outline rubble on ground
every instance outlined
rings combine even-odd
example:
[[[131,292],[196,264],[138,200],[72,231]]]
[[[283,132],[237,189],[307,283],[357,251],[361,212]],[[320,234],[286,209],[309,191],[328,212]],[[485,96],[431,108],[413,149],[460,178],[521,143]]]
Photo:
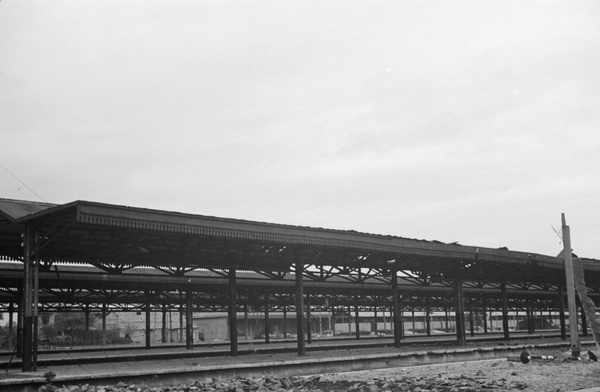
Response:
[[[169,386],[147,386],[120,382],[112,386],[95,386],[89,385],[67,386],[58,386],[50,384],[40,387],[39,392],[220,392],[269,392],[273,391],[286,392],[340,392],[344,391],[363,392],[478,392],[485,390],[493,391],[508,390],[523,390],[528,386],[522,382],[508,381],[504,379],[490,380],[484,377],[480,379],[476,377],[458,376],[439,375],[428,377],[403,376],[384,378],[379,378],[362,381],[333,380],[325,376],[300,377],[298,376],[286,377],[266,376],[258,378],[236,378],[228,380],[221,380],[211,379],[191,381],[184,384]]]

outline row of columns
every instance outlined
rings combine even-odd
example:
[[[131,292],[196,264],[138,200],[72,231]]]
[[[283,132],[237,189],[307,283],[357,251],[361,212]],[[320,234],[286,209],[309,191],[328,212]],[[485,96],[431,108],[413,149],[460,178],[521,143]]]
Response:
[[[429,297],[425,297],[425,310],[423,320],[418,322],[415,313],[415,308],[412,309],[412,319],[413,329],[416,329],[416,322],[421,323],[427,336],[431,335],[432,324],[431,311],[429,304]],[[360,321],[358,303],[355,302],[354,307],[347,305],[347,314],[351,315],[354,308],[354,317],[348,317],[348,330],[351,331],[351,323],[354,322],[354,329],[357,339],[360,338]],[[305,296],[306,312],[306,342],[311,343],[312,332],[311,296],[307,292]],[[531,304],[531,298],[526,301],[525,314],[526,326],[529,333],[534,333],[536,328],[533,321],[536,316]],[[169,329],[167,325],[167,316],[170,312],[167,304],[162,304],[162,317],[161,340],[163,344],[169,341],[167,333]],[[106,319],[108,312],[108,305],[103,303],[101,309],[101,318],[102,344],[106,345]],[[267,334],[265,338],[265,343],[269,343],[269,295],[265,293],[264,304],[266,310],[264,318],[264,330]],[[11,337],[14,333],[14,314],[16,310],[15,304],[11,301],[8,305],[8,331]],[[475,335],[475,318],[478,313],[473,311],[473,303],[469,301],[469,324],[470,328],[465,327],[465,330],[469,329],[471,337]],[[488,333],[488,310],[486,306],[475,308],[481,312],[484,333]],[[234,311],[229,327],[234,340],[234,345],[237,340],[236,331],[238,324],[237,315]],[[84,323],[86,332],[90,330],[90,308],[88,303],[83,311],[85,316]],[[586,313],[582,311],[581,315],[582,329],[582,335],[587,337]],[[562,315],[561,332],[566,335],[566,325],[564,321],[564,303],[561,303],[560,315]],[[286,323],[287,307],[283,306],[283,335],[287,337]],[[182,321],[186,310],[187,306],[181,304],[179,314]],[[379,306],[374,309],[374,322],[377,323]],[[146,328],[151,327],[148,318],[150,313],[146,311]],[[548,310],[548,320],[553,320],[552,311]],[[184,333],[179,333],[179,341],[183,342]],[[185,326],[180,321],[179,328],[183,331]],[[247,305],[244,305],[245,311],[245,317],[247,321]],[[400,313],[400,319],[403,320],[403,313],[401,308]],[[519,311],[515,310],[515,316],[519,318]],[[153,310],[149,307],[151,301],[147,301],[148,310]],[[540,320],[545,315],[540,310]],[[235,285],[232,290],[235,299]],[[446,306],[446,318],[448,318],[448,311]],[[393,307],[389,313],[393,316]],[[402,337],[404,326],[400,331]],[[446,320],[446,328],[448,328],[448,320]],[[9,347],[13,347],[13,343],[9,343]],[[246,326],[246,335],[248,335],[247,324]],[[230,309],[236,309],[235,305]],[[385,309],[384,311],[384,323],[385,321]],[[577,307],[581,307],[580,302]],[[384,309],[389,307],[384,305]],[[328,328],[331,329],[331,323]]]
[[[38,258],[39,253],[35,240],[38,236],[29,228],[25,228],[24,243],[25,253],[24,257],[23,314],[19,319],[18,329],[22,338],[22,363],[23,371],[37,371],[37,329]],[[305,322],[304,312],[306,299],[306,319],[310,320],[310,298],[305,296],[303,282],[304,265],[300,262],[295,263],[295,283],[297,335],[297,353],[301,356],[306,354],[306,342],[311,343],[310,325]],[[453,270],[453,287],[457,345],[462,346],[466,344],[464,298],[461,267],[460,263],[455,263]],[[230,268],[228,273],[229,283],[229,319],[231,355],[236,357],[238,353],[237,312],[237,297],[236,268]],[[397,271],[392,268],[391,273],[392,304],[394,339],[394,347],[400,347],[402,339],[402,321],[401,298],[398,287]],[[185,335],[186,349],[193,349],[193,314],[192,293],[188,291],[185,295]],[[504,282],[501,286],[502,306],[502,314],[504,338],[509,340],[508,302],[506,286]],[[559,287],[559,309],[561,321],[561,338],[566,339],[566,329],[564,319],[564,289]],[[146,347],[150,348],[150,316],[151,304],[149,298],[145,304],[146,324]],[[357,339],[359,338],[358,305],[354,306]],[[105,319],[107,308],[105,303],[103,309],[103,330],[106,330]],[[268,320],[268,296],[265,296],[265,315]],[[430,319],[426,316],[428,335],[430,330]],[[266,327],[265,338],[268,344],[269,332]],[[183,323],[183,310],[180,314],[180,327]],[[86,318],[86,328],[89,328],[89,318]],[[163,341],[167,340],[163,330]],[[165,316],[163,311],[163,326],[165,321]],[[426,308],[429,313],[428,302]]]

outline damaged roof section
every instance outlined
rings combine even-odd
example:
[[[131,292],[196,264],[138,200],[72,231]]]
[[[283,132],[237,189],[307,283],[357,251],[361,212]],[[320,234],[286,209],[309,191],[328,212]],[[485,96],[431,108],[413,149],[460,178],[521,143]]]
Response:
[[[19,219],[27,216],[28,215],[34,214],[52,207],[56,207],[56,204],[18,200],[4,199],[0,197],[0,217],[5,219],[11,223],[15,223]]]

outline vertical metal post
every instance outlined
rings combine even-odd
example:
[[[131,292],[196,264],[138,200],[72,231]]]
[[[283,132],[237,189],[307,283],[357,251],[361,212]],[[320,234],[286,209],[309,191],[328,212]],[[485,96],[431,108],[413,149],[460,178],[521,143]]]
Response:
[[[526,316],[528,331],[529,335],[534,333],[534,324],[533,326],[534,319],[534,315],[532,310],[531,299],[528,295],[526,302]]]
[[[298,355],[302,356],[306,354],[305,344],[304,325],[304,299],[303,276],[303,265],[301,261],[297,260],[295,264],[296,307],[297,335]]]
[[[469,303],[469,314],[470,332],[470,336],[473,337],[474,335],[474,320],[473,309],[472,300],[470,300]]]
[[[9,315],[8,336],[8,349],[12,350],[13,349],[15,344],[14,339],[14,314],[15,310],[14,303],[10,301],[9,308]]]
[[[23,339],[22,366],[22,372],[28,372],[32,371],[32,316],[32,235],[33,235],[30,227],[26,226],[23,234],[24,256],[24,280],[23,284],[24,310],[23,332],[22,335]]]
[[[309,293],[307,293],[306,296],[306,305],[305,303],[306,309],[306,340],[308,344],[312,344],[312,324],[311,303],[311,297]]]
[[[185,307],[183,298],[183,294],[180,290],[179,295],[180,306],[179,313],[179,341],[180,343],[184,341],[184,317]],[[186,348],[190,348],[188,347],[187,346],[187,339],[186,341]]]
[[[505,282],[501,283],[502,306],[502,323],[503,327],[504,337],[505,340],[509,340],[510,336],[509,335],[509,331],[508,308],[508,298],[507,294],[506,283]]]
[[[485,305],[484,304],[482,310],[483,326],[484,330],[484,334],[486,334],[488,333],[487,314],[487,306]]]
[[[248,305],[246,304],[244,304],[244,326],[245,340],[248,340],[249,338],[249,329],[248,310]]]
[[[348,327],[348,335],[352,334],[351,333],[352,325],[352,310],[349,304],[346,308],[346,310],[348,317],[347,321]]]
[[[383,329],[386,330],[387,330],[387,325],[386,312],[386,308],[387,308],[384,304],[383,309]],[[391,311],[390,314],[391,316]],[[384,334],[386,333],[385,331]],[[391,328],[390,329],[391,331]]]
[[[287,305],[284,305],[283,308],[283,338],[286,339],[287,339]]]
[[[464,307],[464,299],[462,283],[462,277],[461,264],[460,262],[456,262],[453,267],[453,282],[455,309],[455,321],[457,340],[457,346],[465,346],[466,344],[465,328]]]
[[[570,228],[566,223],[565,214],[563,213],[561,217],[562,219],[562,232],[563,236],[565,268],[567,291],[567,300],[569,311],[569,330],[572,356],[579,357],[581,350],[578,332],[577,307],[576,309],[574,278],[571,241],[570,236]]]
[[[566,319],[565,314],[564,291],[564,287],[563,285],[559,285],[558,290],[558,299],[559,315],[561,334],[561,338],[562,340],[566,340]]]
[[[231,357],[236,357],[238,354],[238,347],[237,324],[237,292],[236,269],[232,267],[228,270],[229,286],[229,324],[230,346]],[[248,333],[247,328],[247,307],[245,307],[246,333]]]
[[[445,306],[444,308],[445,316],[445,332],[448,333],[449,331],[449,314],[448,307]]]
[[[355,335],[356,339],[360,339],[360,328],[359,309],[358,304],[356,301],[354,305],[355,323]]]
[[[23,288],[18,288],[17,290],[18,300],[19,298],[17,313],[17,335],[16,339],[17,351],[18,356],[22,357],[23,349],[23,343],[24,321],[24,308],[25,300],[24,295]]]
[[[151,323],[150,304],[149,293],[145,291],[145,297],[146,295],[145,302],[145,348],[148,349],[151,347]]]
[[[323,326],[322,313],[323,312],[319,311],[319,329],[318,334],[321,335],[323,331]]]
[[[102,305],[102,346],[105,346],[106,344],[106,325],[107,309],[107,305],[108,304],[104,303]]]
[[[85,344],[89,345],[91,344],[90,339],[89,333],[90,329],[90,313],[89,304],[87,304],[86,303],[84,312],[85,316]]]
[[[376,305],[374,308],[374,328],[373,328],[376,335],[378,336],[378,328],[377,324],[378,316],[378,308]]]
[[[427,336],[431,336],[431,312],[430,305],[429,296],[425,296],[425,307],[426,327],[426,332]]]
[[[269,296],[267,292],[264,297],[264,327],[265,339],[265,343],[268,344],[270,343],[270,338],[269,317]]]
[[[406,336],[405,331],[404,315],[403,310],[403,299],[401,294],[399,299],[400,309],[399,315],[400,323],[400,328],[399,335],[401,339]]]
[[[162,343],[167,343],[167,308],[166,304],[162,304],[162,320],[161,339]]]
[[[400,297],[398,287],[397,275],[397,271],[394,267],[391,271],[391,277],[393,308],[393,314],[394,336],[394,346],[397,348],[401,347],[401,339],[402,335],[401,328],[401,318],[400,314],[401,310],[400,301]]]
[[[193,349],[194,342],[193,329],[193,298],[192,293],[188,290],[186,293],[185,319],[186,349]]]
[[[33,340],[32,345],[32,370],[37,372],[38,344],[38,334],[39,322],[38,318],[39,312],[39,266],[40,262],[39,257],[39,236],[36,229],[34,232],[34,255],[35,253],[33,269],[34,267],[33,276],[33,304],[32,302],[33,310],[33,332],[32,336]]]

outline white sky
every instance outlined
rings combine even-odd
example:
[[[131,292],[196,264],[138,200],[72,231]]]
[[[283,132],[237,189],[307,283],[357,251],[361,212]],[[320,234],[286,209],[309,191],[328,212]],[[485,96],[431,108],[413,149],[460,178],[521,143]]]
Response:
[[[399,236],[556,255],[563,248],[551,225],[560,230],[560,214],[564,212],[571,229],[573,247],[578,256],[600,258],[600,1],[445,1],[222,1],[4,0],[0,2],[0,197],[63,203],[85,200],[208,215]]]

